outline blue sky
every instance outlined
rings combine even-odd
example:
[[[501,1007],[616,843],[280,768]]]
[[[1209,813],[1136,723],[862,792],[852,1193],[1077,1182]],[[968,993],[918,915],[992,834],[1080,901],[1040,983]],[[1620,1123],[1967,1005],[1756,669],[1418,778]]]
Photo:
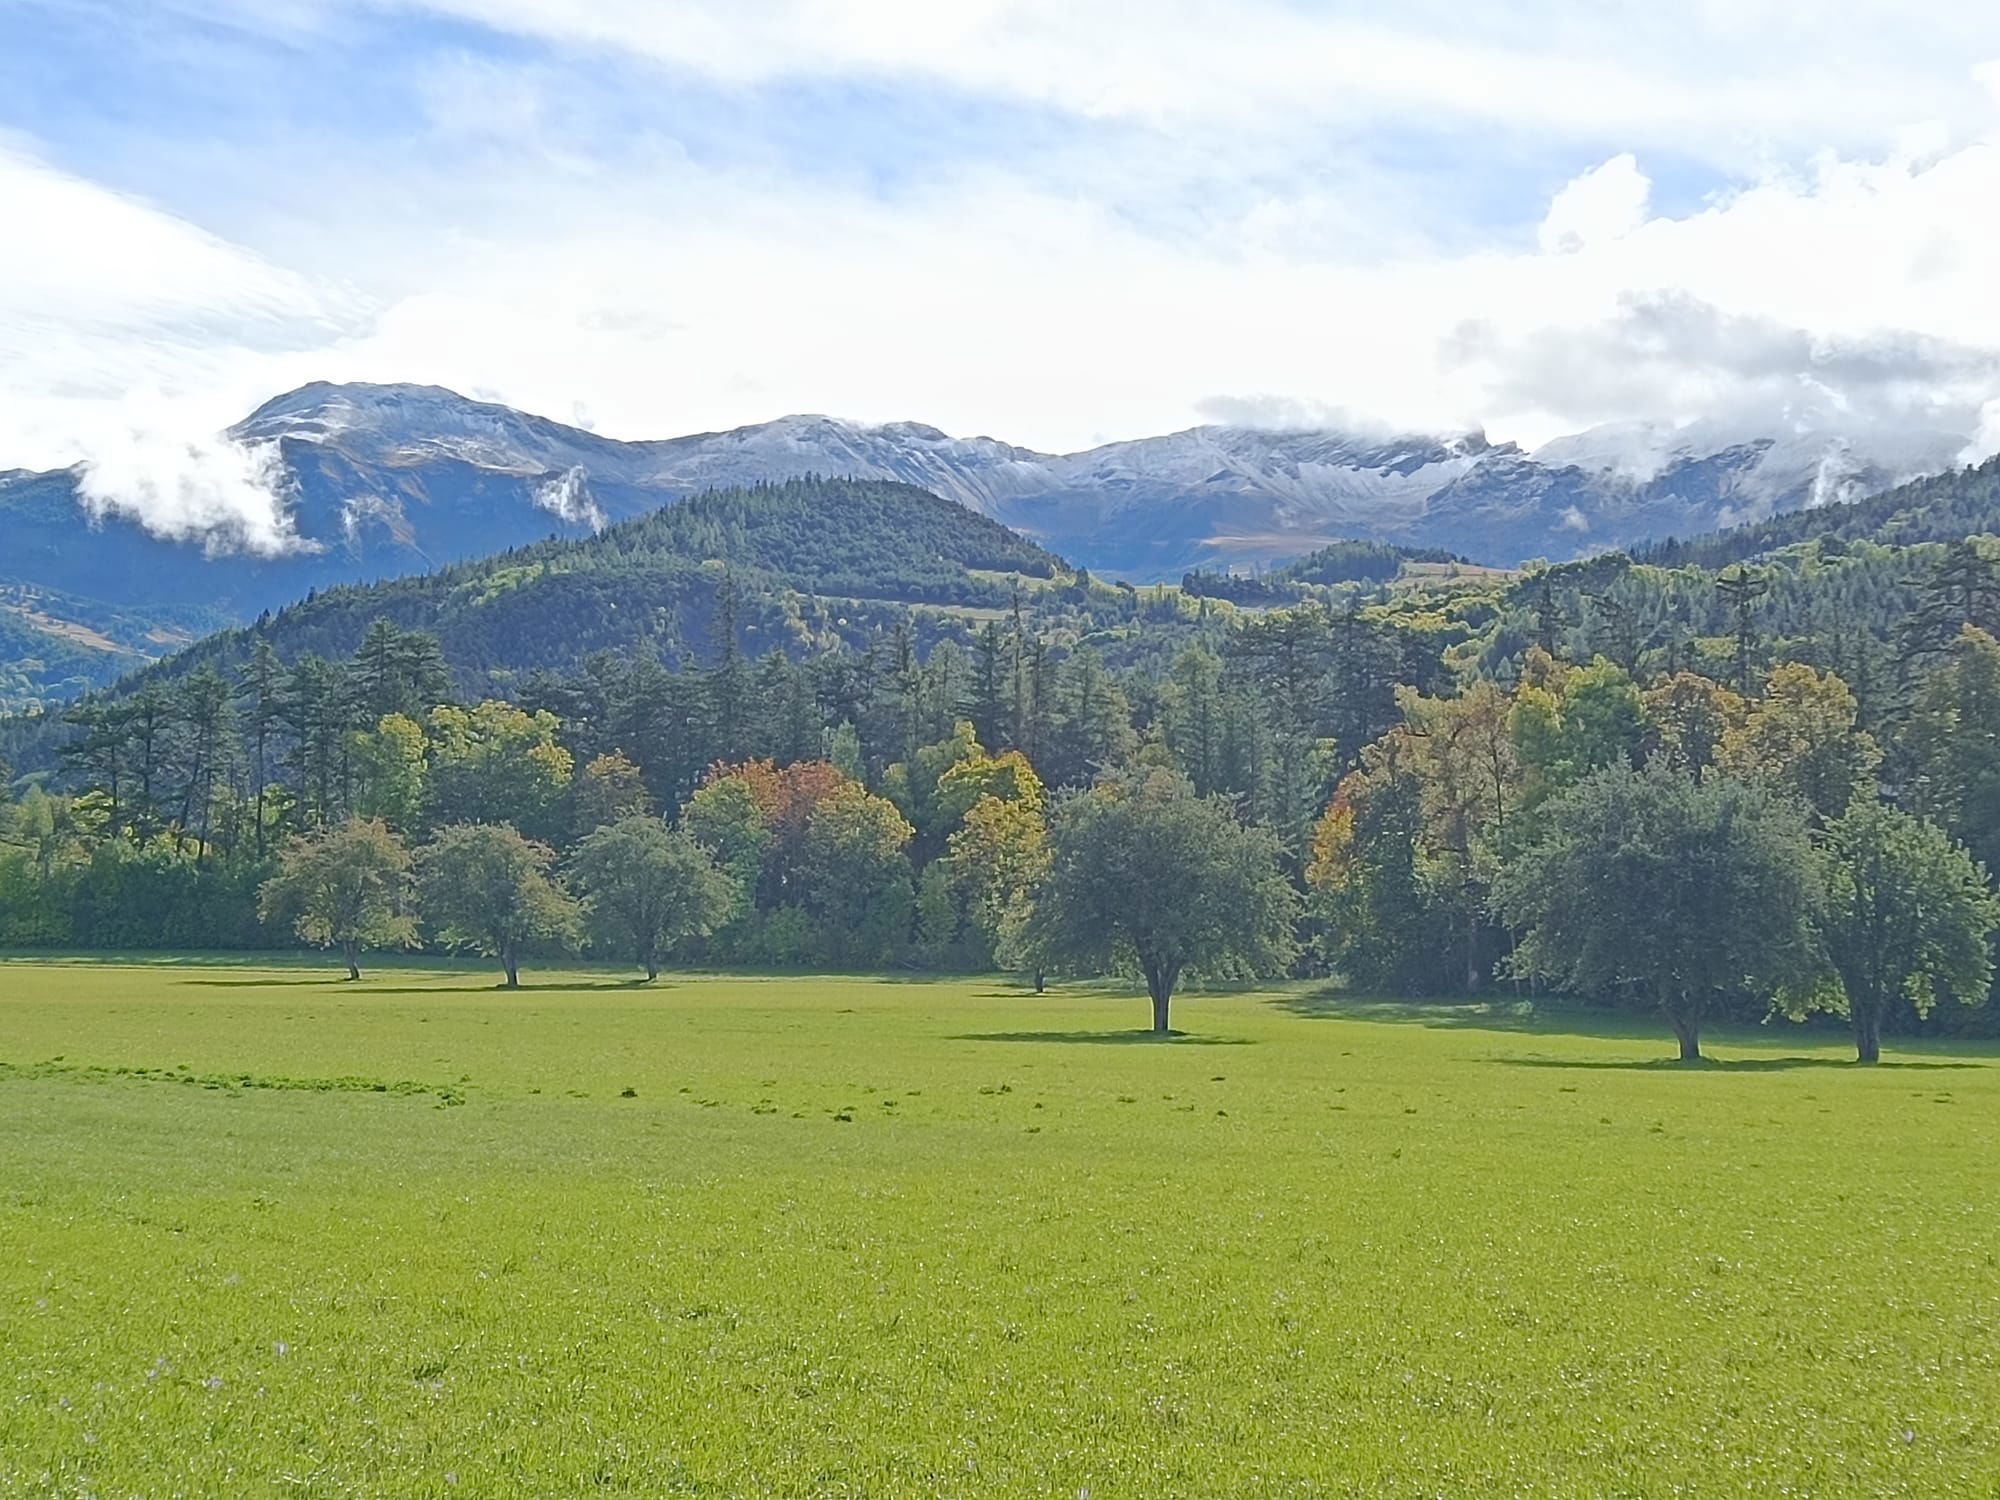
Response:
[[[0,0],[0,210],[34,228],[0,250],[0,467],[114,458],[127,471],[210,463],[212,432],[273,392],[315,378],[435,381],[632,437],[714,428],[810,409],[874,420],[912,418],[1057,449],[1216,419],[1487,430],[1528,442],[1607,422],[1947,427],[2000,447],[2000,297],[1989,269],[2000,220],[2000,12],[1946,0],[1912,28],[1905,4],[1705,0],[1654,8],[1565,0],[1369,5],[1243,0],[959,0]],[[210,483],[204,471],[160,474],[162,492]]]

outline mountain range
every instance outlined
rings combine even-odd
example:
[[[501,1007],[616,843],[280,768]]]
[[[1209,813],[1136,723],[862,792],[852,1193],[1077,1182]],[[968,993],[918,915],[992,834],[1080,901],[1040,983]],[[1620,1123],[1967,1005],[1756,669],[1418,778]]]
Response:
[[[112,610],[143,627],[155,611],[165,638],[180,639],[190,616],[242,620],[335,584],[405,576],[557,536],[581,537],[702,492],[820,476],[903,482],[956,502],[1095,574],[1141,582],[1178,578],[1183,571],[1264,568],[1348,538],[1438,548],[1497,566],[1539,556],[1555,560],[1715,529],[1860,495],[1951,468],[1966,444],[1962,434],[1920,430],[1862,441],[1836,433],[1749,434],[1709,425],[1604,427],[1528,450],[1476,434],[1388,436],[1211,425],[1059,455],[908,422],[869,426],[822,416],[792,416],[739,429],[653,441],[622,441],[433,386],[315,384],[273,399],[228,432],[232,442],[268,457],[296,545],[275,555],[153,535],[125,511],[86,505],[80,471],[0,471],[0,617],[17,634]],[[129,652],[145,630],[118,641]]]

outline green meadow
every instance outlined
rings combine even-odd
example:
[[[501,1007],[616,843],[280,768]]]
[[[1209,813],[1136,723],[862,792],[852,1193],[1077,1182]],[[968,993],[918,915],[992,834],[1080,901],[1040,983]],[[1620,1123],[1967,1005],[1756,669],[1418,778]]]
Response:
[[[1892,1050],[1879,1070],[1854,1069],[1844,1035],[1779,1026],[1710,1037],[1714,1066],[1680,1069],[1664,1027],[1514,1007],[1379,1004],[1300,989],[1180,998],[1176,1041],[1144,1041],[1145,1000],[1099,987],[1030,994],[1005,982],[673,975],[647,989],[611,972],[536,972],[513,994],[474,968],[384,967],[352,986],[313,966],[188,963],[0,963],[0,1496],[1465,1496],[1990,1495],[2000,1486],[2000,1058],[1979,1049]]]

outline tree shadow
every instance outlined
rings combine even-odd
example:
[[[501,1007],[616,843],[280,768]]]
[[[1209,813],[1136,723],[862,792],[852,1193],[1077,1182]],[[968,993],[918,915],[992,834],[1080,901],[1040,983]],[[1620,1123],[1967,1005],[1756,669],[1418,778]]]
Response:
[[[366,996],[407,996],[461,994],[517,994],[559,991],[627,991],[664,993],[680,987],[664,981],[649,982],[643,976],[628,980],[604,980],[577,982],[551,981],[523,982],[511,991],[498,980],[426,985],[377,985],[365,972],[361,981],[355,982],[338,975],[291,979],[185,979],[177,982],[187,986],[254,989],[307,986],[324,986]]]
[[[1289,1014],[1307,1019],[1364,1021],[1531,1036],[1567,1036],[1639,1046],[1673,1045],[1665,1021],[1627,1011],[1507,996],[1392,999],[1359,996],[1330,986],[1275,997],[1270,1003]],[[1684,1064],[1674,1056],[1637,1060],[1489,1059],[1513,1066],[1618,1070],[1715,1068],[1739,1071],[1781,1071],[1795,1068],[1856,1066],[1851,1057],[1753,1057]],[[1703,1035],[1723,1047],[1751,1049],[1782,1044],[1785,1037],[1843,1047],[1850,1045],[1848,1024],[1838,1018],[1816,1017],[1802,1024],[1759,1028],[1742,1022],[1719,1025]],[[1992,1065],[1989,1043],[1920,1036],[1896,1038],[1897,1060],[1884,1060],[1876,1066],[1912,1069],[1974,1069]],[[1944,1054],[1936,1061],[1925,1061],[1924,1055]]]
[[[1693,1062],[1666,1057],[1639,1060],[1604,1060],[1529,1058],[1492,1058],[1485,1061],[1502,1066],[1535,1069],[1624,1071],[1761,1073],[1802,1069],[1881,1070],[1978,1070],[1990,1064],[1974,1061],[1883,1060],[1873,1065],[1863,1065],[1850,1058],[1788,1056],[1730,1059],[1704,1057]]]
[[[608,991],[664,993],[675,987],[662,983],[650,983],[642,977],[631,980],[575,982],[549,981],[524,981],[510,990],[501,981],[423,986],[373,986],[364,981],[354,987],[354,993],[370,995],[411,996],[457,994],[507,995],[552,992],[604,992]]]
[[[1109,1032],[1091,1031],[1027,1031],[959,1034],[947,1039],[960,1041],[1102,1045],[1158,1045],[1233,1046],[1256,1045],[1252,1039],[1198,1035],[1172,1030],[1164,1035],[1147,1030]]]
[[[222,988],[269,988],[311,986],[351,986],[355,983],[347,979],[344,974],[330,973],[292,978],[235,979],[192,978],[179,979],[175,982],[184,986]]]
[[[1549,1022],[1569,1020],[1579,1023],[1592,1019],[1584,1014],[1553,1011],[1526,998],[1391,1000],[1356,997],[1338,989],[1326,988],[1277,996],[1268,1003],[1285,1012],[1305,1019],[1343,1019],[1424,1025],[1433,1027],[1527,1032],[1567,1029]],[[1579,1024],[1574,1029],[1590,1033],[1589,1027]]]

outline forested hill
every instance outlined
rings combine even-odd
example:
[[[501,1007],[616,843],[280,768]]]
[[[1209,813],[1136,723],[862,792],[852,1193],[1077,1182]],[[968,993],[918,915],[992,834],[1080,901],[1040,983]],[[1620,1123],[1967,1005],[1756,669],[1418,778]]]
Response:
[[[1668,566],[1695,565],[1715,570],[1803,542],[1822,538],[1847,543],[1869,541],[1895,545],[1954,541],[1976,534],[2000,532],[2000,455],[1978,466],[1917,480],[1863,499],[1790,512],[1757,523],[1683,539],[1671,538],[1633,550],[1636,560]]]
[[[1075,580],[1062,561],[989,519],[912,486],[895,482],[808,479],[703,494],[579,539],[553,539],[421,576],[327,589],[242,629],[220,634],[142,674],[149,679],[177,676],[197,665],[239,662],[261,638],[284,659],[350,654],[376,618],[436,635],[455,674],[471,686],[496,674],[568,669],[597,651],[705,660],[717,650],[725,616],[733,616],[735,643],[753,655],[775,648],[795,653],[870,640],[925,605],[926,634],[934,639],[940,621],[996,613],[1009,605],[1018,586],[1040,591]]]

